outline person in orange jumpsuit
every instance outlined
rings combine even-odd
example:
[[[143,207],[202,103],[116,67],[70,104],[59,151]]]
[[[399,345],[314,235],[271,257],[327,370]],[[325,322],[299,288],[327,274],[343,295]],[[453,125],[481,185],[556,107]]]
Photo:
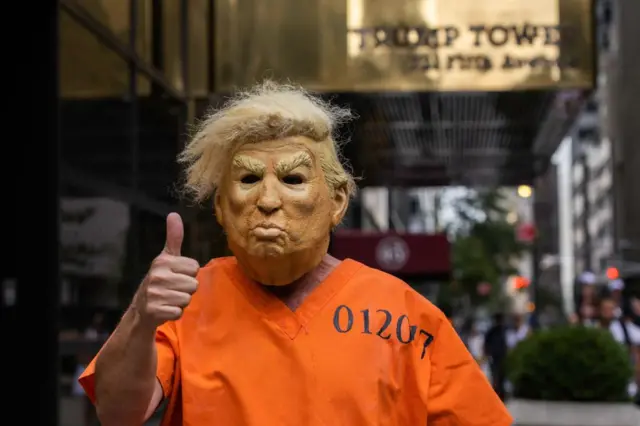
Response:
[[[206,119],[178,159],[186,169],[185,189],[199,202],[211,200],[233,256],[214,259],[202,267],[195,260],[182,256],[183,224],[178,213],[167,216],[165,246],[150,267],[121,322],[79,380],[93,403],[103,426],[141,425],[166,400],[162,425],[281,426],[510,426],[513,420],[443,313],[401,280],[350,259],[340,261],[327,254],[331,231],[340,223],[357,186],[341,162],[335,136],[336,127],[352,117],[350,111],[325,102],[295,86],[266,82],[237,95]]]

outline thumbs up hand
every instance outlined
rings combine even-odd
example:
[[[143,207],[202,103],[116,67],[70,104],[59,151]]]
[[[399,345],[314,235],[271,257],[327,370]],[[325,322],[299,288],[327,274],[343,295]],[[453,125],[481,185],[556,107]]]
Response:
[[[198,284],[196,278],[199,268],[198,262],[192,258],[181,257],[181,248],[184,236],[184,227],[181,217],[176,213],[170,213],[167,218],[166,241],[163,251],[154,259],[148,272],[134,298],[133,304],[141,319],[147,326],[156,327],[167,321],[178,319],[182,316],[183,310],[190,303],[192,295],[196,290]]]

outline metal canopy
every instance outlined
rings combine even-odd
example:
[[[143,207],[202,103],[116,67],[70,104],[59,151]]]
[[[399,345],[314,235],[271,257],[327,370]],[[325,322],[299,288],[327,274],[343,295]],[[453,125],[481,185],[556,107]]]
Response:
[[[332,98],[339,103],[348,105],[358,113],[359,119],[346,131],[351,141],[344,149],[345,155],[352,164],[355,172],[363,177],[362,186],[430,186],[453,185],[480,186],[514,185],[530,183],[545,170],[551,156],[568,130],[584,102],[588,93],[544,91],[496,93],[396,93],[374,94],[339,94]]]
[[[341,139],[349,141],[342,150],[357,176],[361,177],[360,186],[385,186],[410,187],[455,185],[486,186],[531,184],[534,178],[545,171],[551,156],[572,124],[588,96],[588,92],[530,91],[514,92],[466,93],[345,93],[325,95],[334,102],[350,107],[359,118],[341,130]],[[223,95],[215,95],[209,101],[199,100],[198,110],[203,113],[209,105],[220,105]]]

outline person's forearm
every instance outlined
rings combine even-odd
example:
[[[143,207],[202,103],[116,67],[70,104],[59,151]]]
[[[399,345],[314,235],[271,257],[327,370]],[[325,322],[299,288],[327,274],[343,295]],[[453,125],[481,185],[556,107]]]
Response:
[[[98,416],[103,426],[117,425],[122,426],[138,426],[143,424],[156,382],[157,358],[155,343],[155,328],[143,325],[140,321],[137,312],[130,307],[123,317],[120,323],[104,347],[96,360],[95,383]]]

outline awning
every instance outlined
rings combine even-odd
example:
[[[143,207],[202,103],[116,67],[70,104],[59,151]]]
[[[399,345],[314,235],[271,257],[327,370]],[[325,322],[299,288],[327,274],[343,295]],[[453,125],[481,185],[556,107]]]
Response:
[[[545,171],[553,154],[590,96],[590,91],[538,91],[455,93],[390,92],[386,93],[348,93],[326,94],[327,98],[339,104],[348,105],[359,117],[340,131],[343,140],[349,141],[343,148],[344,155],[353,168],[355,174],[361,178],[360,186],[379,186],[412,187],[457,185],[472,186],[512,186],[532,183],[534,178]],[[220,94],[209,100],[199,100],[197,110],[203,112],[211,105],[219,105],[224,97]]]
[[[332,239],[330,251],[332,255],[340,259],[351,258],[372,267],[406,278],[447,277],[451,272],[450,244],[445,234],[414,234],[380,233],[363,232],[355,230],[342,230],[335,233]]]
[[[436,186],[445,185],[488,186],[530,184],[534,178],[545,171],[552,155],[570,128],[588,96],[588,92],[526,91],[527,92],[342,94],[335,96],[336,101],[350,105],[359,115],[359,119],[346,131],[352,142],[345,146],[345,155],[352,164],[356,173],[362,176],[361,186]]]

